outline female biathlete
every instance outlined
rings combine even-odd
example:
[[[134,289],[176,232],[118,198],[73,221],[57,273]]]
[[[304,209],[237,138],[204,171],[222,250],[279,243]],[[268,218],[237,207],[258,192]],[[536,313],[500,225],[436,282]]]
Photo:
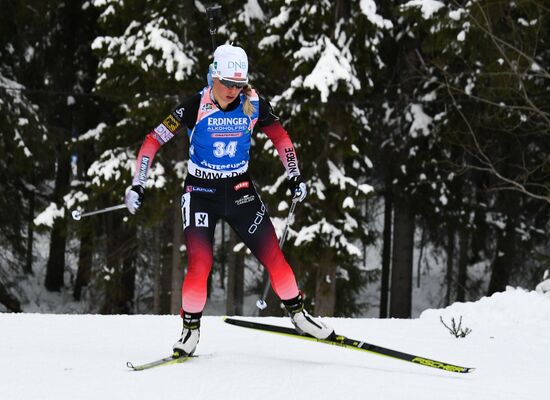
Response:
[[[301,177],[295,150],[292,142],[268,103],[248,85],[248,57],[242,48],[230,45],[222,45],[215,50],[211,73],[211,84],[183,102],[160,124],[147,135],[138,153],[136,169],[131,188],[127,193],[125,202],[132,215],[141,207],[148,170],[158,149],[173,137],[186,129],[189,140],[189,159],[182,200],[182,219],[188,258],[188,269],[182,285],[182,308],[183,330],[180,338],[173,346],[174,351],[188,355],[193,354],[200,339],[200,321],[207,297],[207,282],[213,262],[213,240],[216,223],[220,219],[226,220],[243,242],[267,269],[273,289],[288,311],[293,324],[299,332],[323,339],[333,335],[333,329],[310,315],[304,308],[303,299],[297,285],[294,273],[280,249],[273,225],[248,173],[249,153],[252,133],[256,124],[273,143],[285,168],[294,201],[303,201],[307,193],[306,186]]]

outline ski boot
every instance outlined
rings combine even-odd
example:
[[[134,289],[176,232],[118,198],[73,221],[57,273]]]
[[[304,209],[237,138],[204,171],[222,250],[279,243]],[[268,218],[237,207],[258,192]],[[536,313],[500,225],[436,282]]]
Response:
[[[296,297],[288,300],[283,300],[283,303],[289,313],[291,320],[297,331],[301,334],[306,334],[319,339],[326,339],[334,335],[334,329],[324,323],[318,318],[314,318],[305,310],[302,296],[301,293]]]
[[[181,337],[173,346],[173,352],[179,354],[179,356],[192,356],[198,344],[200,337],[200,319],[203,313],[185,313],[182,309],[183,327]]]

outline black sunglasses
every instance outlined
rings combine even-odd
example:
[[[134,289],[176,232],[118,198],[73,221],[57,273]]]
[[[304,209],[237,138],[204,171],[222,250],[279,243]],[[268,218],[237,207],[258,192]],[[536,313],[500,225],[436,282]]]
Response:
[[[228,88],[242,88],[247,85],[247,82],[246,81],[240,82],[233,81],[220,78],[219,80],[221,84]]]

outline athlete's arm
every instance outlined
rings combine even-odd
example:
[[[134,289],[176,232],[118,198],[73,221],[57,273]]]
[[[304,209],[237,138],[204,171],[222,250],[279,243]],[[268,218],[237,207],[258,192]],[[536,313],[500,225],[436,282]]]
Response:
[[[260,97],[260,108],[259,112],[258,125],[273,143],[286,170],[288,178],[291,178],[300,175],[296,153],[294,146],[288,134],[279,121],[279,118],[274,114],[270,105],[267,101]]]
[[[138,185],[145,187],[148,171],[152,163],[154,157],[159,148],[171,139],[177,134],[183,131],[186,126],[191,129],[194,125],[196,120],[197,112],[200,101],[200,93],[188,98],[181,104],[176,107],[163,121],[147,135],[138,152],[136,164],[136,170],[133,178],[132,185]]]

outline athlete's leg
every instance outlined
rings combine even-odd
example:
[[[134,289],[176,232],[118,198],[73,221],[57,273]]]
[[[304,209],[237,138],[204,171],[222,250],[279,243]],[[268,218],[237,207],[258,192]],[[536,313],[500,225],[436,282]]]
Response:
[[[187,313],[201,313],[206,303],[207,293],[207,281],[211,270],[213,259],[213,251],[212,246],[216,220],[217,218],[210,208],[208,202],[203,202],[201,196],[194,196],[194,193],[186,193],[182,198],[182,214],[185,240],[187,251],[188,266],[186,275],[182,285],[182,309]]]
[[[282,301],[290,315],[291,321],[299,332],[310,335],[319,339],[325,339],[334,334],[334,330],[319,319],[311,316],[304,308],[303,299],[298,289],[294,273],[284,257],[278,243],[274,228],[270,220],[266,209],[252,185],[235,185],[235,191],[231,193],[235,196],[227,196],[230,200],[226,205],[229,211],[227,218],[230,224],[247,246],[266,268],[269,274],[274,291]]]
[[[227,216],[227,221],[236,232],[243,242],[267,269],[273,289],[280,299],[285,300],[296,298],[299,293],[294,273],[284,256],[279,246],[276,234],[266,209],[255,190],[251,182],[249,184],[235,191],[232,196],[228,196],[230,200],[227,205],[230,210]]]

